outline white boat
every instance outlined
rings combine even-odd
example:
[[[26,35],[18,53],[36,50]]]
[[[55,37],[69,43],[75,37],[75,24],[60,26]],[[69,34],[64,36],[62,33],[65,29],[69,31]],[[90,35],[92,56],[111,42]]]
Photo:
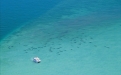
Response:
[[[42,62],[41,61],[40,58],[36,57],[34,57],[33,60],[33,62],[38,63]]]

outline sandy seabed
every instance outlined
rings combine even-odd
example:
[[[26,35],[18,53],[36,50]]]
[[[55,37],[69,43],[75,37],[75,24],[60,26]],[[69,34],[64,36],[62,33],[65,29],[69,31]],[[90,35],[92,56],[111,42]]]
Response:
[[[120,69],[121,71],[121,59],[120,61],[121,55],[121,46],[120,48],[121,42],[121,33],[120,35],[121,29],[121,24],[120,20],[115,22],[109,23],[105,23],[99,24],[103,26],[99,26],[94,25],[80,26],[74,26],[70,27],[66,26],[57,26],[52,23],[47,25],[44,25],[38,24],[35,26],[30,27],[26,28],[27,27],[20,27],[22,28],[16,30],[1,41],[1,53],[0,51],[1,59],[1,74],[4,75],[104,75],[102,74],[109,75],[119,75],[121,74]],[[38,56],[43,61],[39,64],[33,63],[31,59],[36,56]]]

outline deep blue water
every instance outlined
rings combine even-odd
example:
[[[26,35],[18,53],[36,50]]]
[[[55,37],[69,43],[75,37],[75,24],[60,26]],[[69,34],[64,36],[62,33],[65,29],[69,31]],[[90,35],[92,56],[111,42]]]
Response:
[[[15,29],[20,26],[24,23],[39,17],[41,15],[48,11],[48,10],[52,8],[61,1],[63,0],[1,0],[1,4],[0,9],[1,9],[0,13],[1,11],[0,15],[1,19],[0,17],[0,39],[4,38],[5,36]]]
[[[15,29],[19,27],[25,23],[30,21],[31,20],[35,19],[39,17],[45,13],[50,9],[57,5],[60,2],[64,0],[1,0],[0,9],[1,9],[0,12],[0,40],[6,36],[8,34]],[[105,13],[104,14],[105,10],[109,16],[109,14],[111,15],[115,15],[120,14],[121,10],[121,5],[120,7],[121,1],[119,0],[114,0],[118,3],[117,4],[113,3],[113,0],[111,1],[106,1],[104,2],[93,0],[86,1],[76,0],[74,4],[75,4],[75,6],[78,6],[76,7],[74,8],[76,8],[80,5],[83,7],[81,8],[90,8],[90,6],[94,6],[94,8],[88,9],[93,11],[96,12],[103,12],[104,15]],[[68,5],[68,7],[65,7],[65,10],[69,8],[74,5]],[[52,13],[53,16],[54,17],[53,13],[54,14],[57,14],[58,13],[62,14],[62,12],[56,12]],[[83,4],[81,4],[77,4],[81,2]],[[90,4],[86,4],[87,1]],[[63,9],[59,9],[59,11],[61,10]],[[114,14],[111,13],[115,12],[114,13]],[[57,17],[56,15],[55,18]]]

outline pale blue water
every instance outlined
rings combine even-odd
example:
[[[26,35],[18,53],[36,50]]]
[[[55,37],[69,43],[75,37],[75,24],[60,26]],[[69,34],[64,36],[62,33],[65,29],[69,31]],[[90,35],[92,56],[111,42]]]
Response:
[[[0,44],[0,74],[3,75],[121,75],[121,33],[121,1],[119,0],[87,0],[83,1],[79,0],[56,0],[58,1],[50,0],[41,1],[37,0],[21,1],[17,0],[17,1],[2,2],[2,13],[1,23],[3,28],[2,37]],[[43,61],[39,64],[32,62],[32,58],[37,56]],[[11,7],[3,5],[12,5]],[[6,10],[6,13],[3,13],[3,10]],[[7,14],[11,12],[12,14]],[[16,17],[14,18],[10,16]]]

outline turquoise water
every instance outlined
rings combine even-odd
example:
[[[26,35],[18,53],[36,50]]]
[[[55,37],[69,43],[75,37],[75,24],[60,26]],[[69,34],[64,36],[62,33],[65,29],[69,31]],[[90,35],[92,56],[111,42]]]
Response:
[[[121,75],[121,42],[121,13],[120,15],[121,9],[121,2],[118,0],[110,0],[112,1],[104,0],[106,1],[100,0],[99,1],[93,0],[87,1],[73,0],[66,0],[59,3],[38,18],[27,22],[27,23],[23,24],[18,28],[14,30],[5,37],[0,43],[0,50],[1,48],[0,55],[0,63],[1,61],[0,68],[1,66],[0,73],[2,75]],[[40,64],[32,62],[32,58],[36,56],[38,56],[42,61]]]

